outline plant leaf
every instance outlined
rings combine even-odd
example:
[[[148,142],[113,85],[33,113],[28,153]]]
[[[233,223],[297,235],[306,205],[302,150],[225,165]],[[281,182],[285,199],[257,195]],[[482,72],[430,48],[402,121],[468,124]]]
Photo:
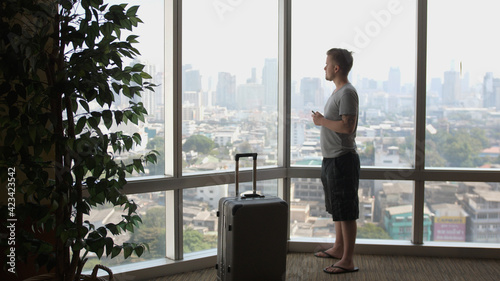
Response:
[[[135,247],[135,252],[139,258],[143,253],[144,251],[144,248],[141,244],[140,246]]]
[[[109,110],[104,110],[102,113],[102,118],[107,129],[110,129],[113,123],[112,114],[113,113]]]
[[[130,245],[125,246],[123,247],[124,253],[124,258],[127,259],[132,253],[134,248]]]
[[[111,253],[111,258],[113,258],[120,254],[121,250],[122,250],[122,246],[114,246]]]

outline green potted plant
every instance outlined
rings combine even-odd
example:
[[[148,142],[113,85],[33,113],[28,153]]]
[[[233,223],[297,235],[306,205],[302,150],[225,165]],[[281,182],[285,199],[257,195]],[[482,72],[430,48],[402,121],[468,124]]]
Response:
[[[138,6],[129,7],[125,4],[109,6],[101,0],[3,0],[0,6],[0,156],[0,181],[10,188],[4,201],[12,204],[2,204],[1,216],[15,218],[14,265],[27,262],[51,272],[56,280],[81,280],[81,272],[88,253],[95,253],[99,258],[105,255],[113,258],[123,252],[125,259],[134,253],[139,256],[147,249],[148,245],[130,243],[116,244],[112,237],[135,229],[141,221],[136,212],[138,205],[121,193],[127,174],[144,172],[144,164],[156,162],[157,151],[151,151],[129,162],[116,160],[116,156],[130,151],[142,141],[139,133],[130,135],[112,129],[124,124],[144,122],[147,113],[142,103],[137,101],[143,91],[152,90],[155,85],[149,82],[151,76],[142,70],[145,66],[137,63],[128,67],[124,62],[136,58],[140,52],[132,45],[138,41],[135,35],[123,36],[122,31],[130,31],[142,22],[137,16]],[[82,218],[84,214],[89,214],[91,208],[105,204],[121,206],[125,213],[121,221],[97,227]],[[129,97],[129,108],[117,109],[113,106],[116,95]],[[2,246],[7,246],[7,255],[11,249],[7,239],[2,239]]]

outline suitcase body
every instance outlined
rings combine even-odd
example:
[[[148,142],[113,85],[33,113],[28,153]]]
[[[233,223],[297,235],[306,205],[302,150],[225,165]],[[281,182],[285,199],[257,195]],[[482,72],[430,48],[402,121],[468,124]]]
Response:
[[[285,280],[286,274],[287,236],[288,212],[288,204],[277,196],[263,196],[256,194],[255,187],[256,155],[255,153],[254,164],[254,193],[246,196],[229,197],[221,198],[219,202],[217,266],[217,279],[223,281],[233,280],[238,281],[252,280],[269,281]],[[235,170],[238,175],[238,163]],[[245,153],[242,157],[249,156]]]

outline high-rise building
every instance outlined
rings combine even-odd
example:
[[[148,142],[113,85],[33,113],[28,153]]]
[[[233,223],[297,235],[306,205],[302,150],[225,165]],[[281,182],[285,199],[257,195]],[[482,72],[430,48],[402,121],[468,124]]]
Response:
[[[294,147],[298,147],[302,145],[305,141],[306,121],[297,117],[292,117],[293,122],[291,122],[291,127],[292,125],[291,132],[291,145]]]
[[[317,78],[306,77],[301,79],[300,88],[300,93],[303,98],[303,104],[306,106],[324,106],[324,99],[323,92],[321,84],[321,79]]]
[[[441,78],[436,77],[431,79],[430,91],[434,93],[438,94],[438,96],[441,96],[443,88],[442,85]]]
[[[202,96],[201,92],[197,91],[185,91],[183,95],[183,99],[182,103],[185,104],[189,104],[198,107],[202,106]]]
[[[242,84],[237,87],[236,100],[236,105],[237,109],[245,109],[245,110],[258,108],[265,105],[265,96],[264,94],[265,90],[263,85],[257,84]]]
[[[458,104],[458,99],[461,95],[461,85],[460,74],[456,71],[451,70],[444,72],[444,80],[442,94],[443,95],[442,100],[444,106],[454,106]]]
[[[219,72],[218,77],[218,81],[216,91],[215,105],[228,108],[229,109],[236,109],[236,80],[235,76],[229,73],[225,72]]]
[[[401,73],[399,68],[395,68],[391,67],[389,71],[389,74],[387,83],[387,87],[386,91],[390,94],[400,94],[401,92]]]
[[[192,91],[199,92],[202,90],[201,81],[201,75],[199,70],[191,69],[187,69],[184,74],[185,86],[184,84],[183,92]]]
[[[247,84],[255,84],[257,83],[256,72],[256,68],[254,67],[251,72],[251,77],[247,79]]]
[[[500,110],[500,79],[496,78],[493,77],[493,73],[489,72],[485,75],[483,82],[483,101],[484,107],[489,108],[494,107],[498,110]]]
[[[276,108],[277,104],[277,100],[278,94],[277,95],[278,87],[278,63],[277,59],[265,59],[265,64],[263,68],[262,75],[262,85],[264,86],[265,104],[272,108]]]
[[[164,119],[163,113],[164,109],[164,100],[162,88],[160,86],[163,80],[163,72],[157,72],[156,65],[135,59],[130,65],[140,64],[144,65],[144,71],[150,75],[153,78],[146,81],[157,85],[157,87],[153,87],[154,91],[148,89],[144,89],[140,96],[137,95],[132,99],[129,98],[120,93],[121,94],[114,93],[115,103],[114,101],[114,106],[121,109],[129,107],[129,102],[131,101],[137,103],[142,102],[144,107],[147,111],[148,115],[148,121],[153,122],[159,121]],[[135,82],[131,82],[132,85],[136,85]]]
[[[155,120],[159,122],[164,121],[165,117],[164,115],[165,101],[164,93],[162,85],[162,81],[164,81],[164,73],[162,72],[158,72],[154,73],[151,73],[153,77],[153,83],[158,87],[154,87],[154,91],[155,99],[154,101],[155,105],[152,111],[148,111],[149,116],[154,116],[154,120]]]

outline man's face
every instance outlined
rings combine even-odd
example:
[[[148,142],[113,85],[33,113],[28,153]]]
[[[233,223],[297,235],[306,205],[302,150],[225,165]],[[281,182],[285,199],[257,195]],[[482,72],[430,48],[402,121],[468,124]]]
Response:
[[[337,74],[338,76],[339,67],[335,61],[333,60],[332,56],[327,56],[326,60],[326,64],[324,68],[325,72],[325,79],[329,81],[333,81],[336,76]]]

